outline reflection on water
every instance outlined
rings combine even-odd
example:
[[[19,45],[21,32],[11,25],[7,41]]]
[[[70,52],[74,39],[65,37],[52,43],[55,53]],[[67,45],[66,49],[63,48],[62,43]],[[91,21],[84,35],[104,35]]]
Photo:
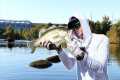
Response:
[[[108,71],[109,79],[112,80],[120,80],[120,45],[116,44],[110,44],[110,62],[108,67]]]
[[[40,69],[44,69],[48,68],[52,66],[52,63],[46,60],[39,60],[35,61],[34,60],[31,64],[30,62],[30,66],[36,68]]]
[[[120,44],[110,44],[110,53],[112,57],[113,60],[114,58],[116,62],[117,60],[117,64],[118,62],[120,66]]]
[[[49,51],[45,49],[37,49],[35,52],[35,54],[31,54],[31,49],[27,48],[21,48],[15,47],[17,48],[12,48],[11,50],[7,48],[0,48],[0,80],[76,80],[76,69],[75,67],[71,70],[68,71],[60,61],[60,63],[56,63],[51,66],[51,67],[44,69],[40,69],[34,68],[29,66],[31,62],[38,60],[44,60],[51,56],[58,54],[55,52],[57,51]],[[110,57],[111,55],[110,64],[108,66],[108,72],[109,80],[120,80],[120,50],[120,46],[113,44],[111,44],[110,47]]]

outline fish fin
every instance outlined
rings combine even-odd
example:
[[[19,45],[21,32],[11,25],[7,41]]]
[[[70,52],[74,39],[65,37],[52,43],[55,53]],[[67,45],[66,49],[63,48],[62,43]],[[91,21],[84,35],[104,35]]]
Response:
[[[33,47],[31,51],[32,55],[35,51],[36,49],[36,47]]]

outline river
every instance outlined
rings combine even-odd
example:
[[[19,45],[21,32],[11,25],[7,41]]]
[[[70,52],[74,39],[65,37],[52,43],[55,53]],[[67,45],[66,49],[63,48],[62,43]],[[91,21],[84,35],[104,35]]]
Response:
[[[16,47],[11,49],[3,47],[1,47],[0,50],[0,80],[76,80],[76,70],[75,66],[72,70],[67,70],[61,62],[59,63],[54,63],[51,67],[44,69],[40,69],[34,68],[29,66],[31,62],[36,60],[45,59],[50,56],[58,54],[55,52],[57,51],[48,51],[47,49],[41,48],[37,49],[34,54],[31,54],[31,49],[23,47],[22,48]],[[109,80],[120,80],[120,46],[113,44],[111,45],[110,46],[110,60],[108,64],[108,72]]]

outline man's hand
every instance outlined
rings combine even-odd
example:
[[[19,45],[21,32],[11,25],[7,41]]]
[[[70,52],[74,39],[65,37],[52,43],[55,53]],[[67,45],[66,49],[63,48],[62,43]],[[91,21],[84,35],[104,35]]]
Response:
[[[60,46],[56,46],[55,44],[50,41],[44,41],[42,45],[42,46],[47,48],[49,50],[54,50],[58,51],[62,50],[61,45]]]
[[[83,60],[85,53],[83,51],[82,53],[76,56],[76,59],[80,61]]]
[[[85,47],[80,47],[80,50],[82,50],[81,54],[78,54],[76,57],[76,59],[80,61],[83,60],[84,56],[86,52],[86,51]]]

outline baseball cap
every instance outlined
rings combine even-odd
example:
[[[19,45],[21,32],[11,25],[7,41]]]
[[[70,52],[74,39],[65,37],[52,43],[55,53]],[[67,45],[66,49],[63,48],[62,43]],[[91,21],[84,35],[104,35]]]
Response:
[[[72,16],[69,20],[68,24],[68,28],[69,30],[73,29],[78,28],[81,26],[79,19],[75,18],[77,17]]]

